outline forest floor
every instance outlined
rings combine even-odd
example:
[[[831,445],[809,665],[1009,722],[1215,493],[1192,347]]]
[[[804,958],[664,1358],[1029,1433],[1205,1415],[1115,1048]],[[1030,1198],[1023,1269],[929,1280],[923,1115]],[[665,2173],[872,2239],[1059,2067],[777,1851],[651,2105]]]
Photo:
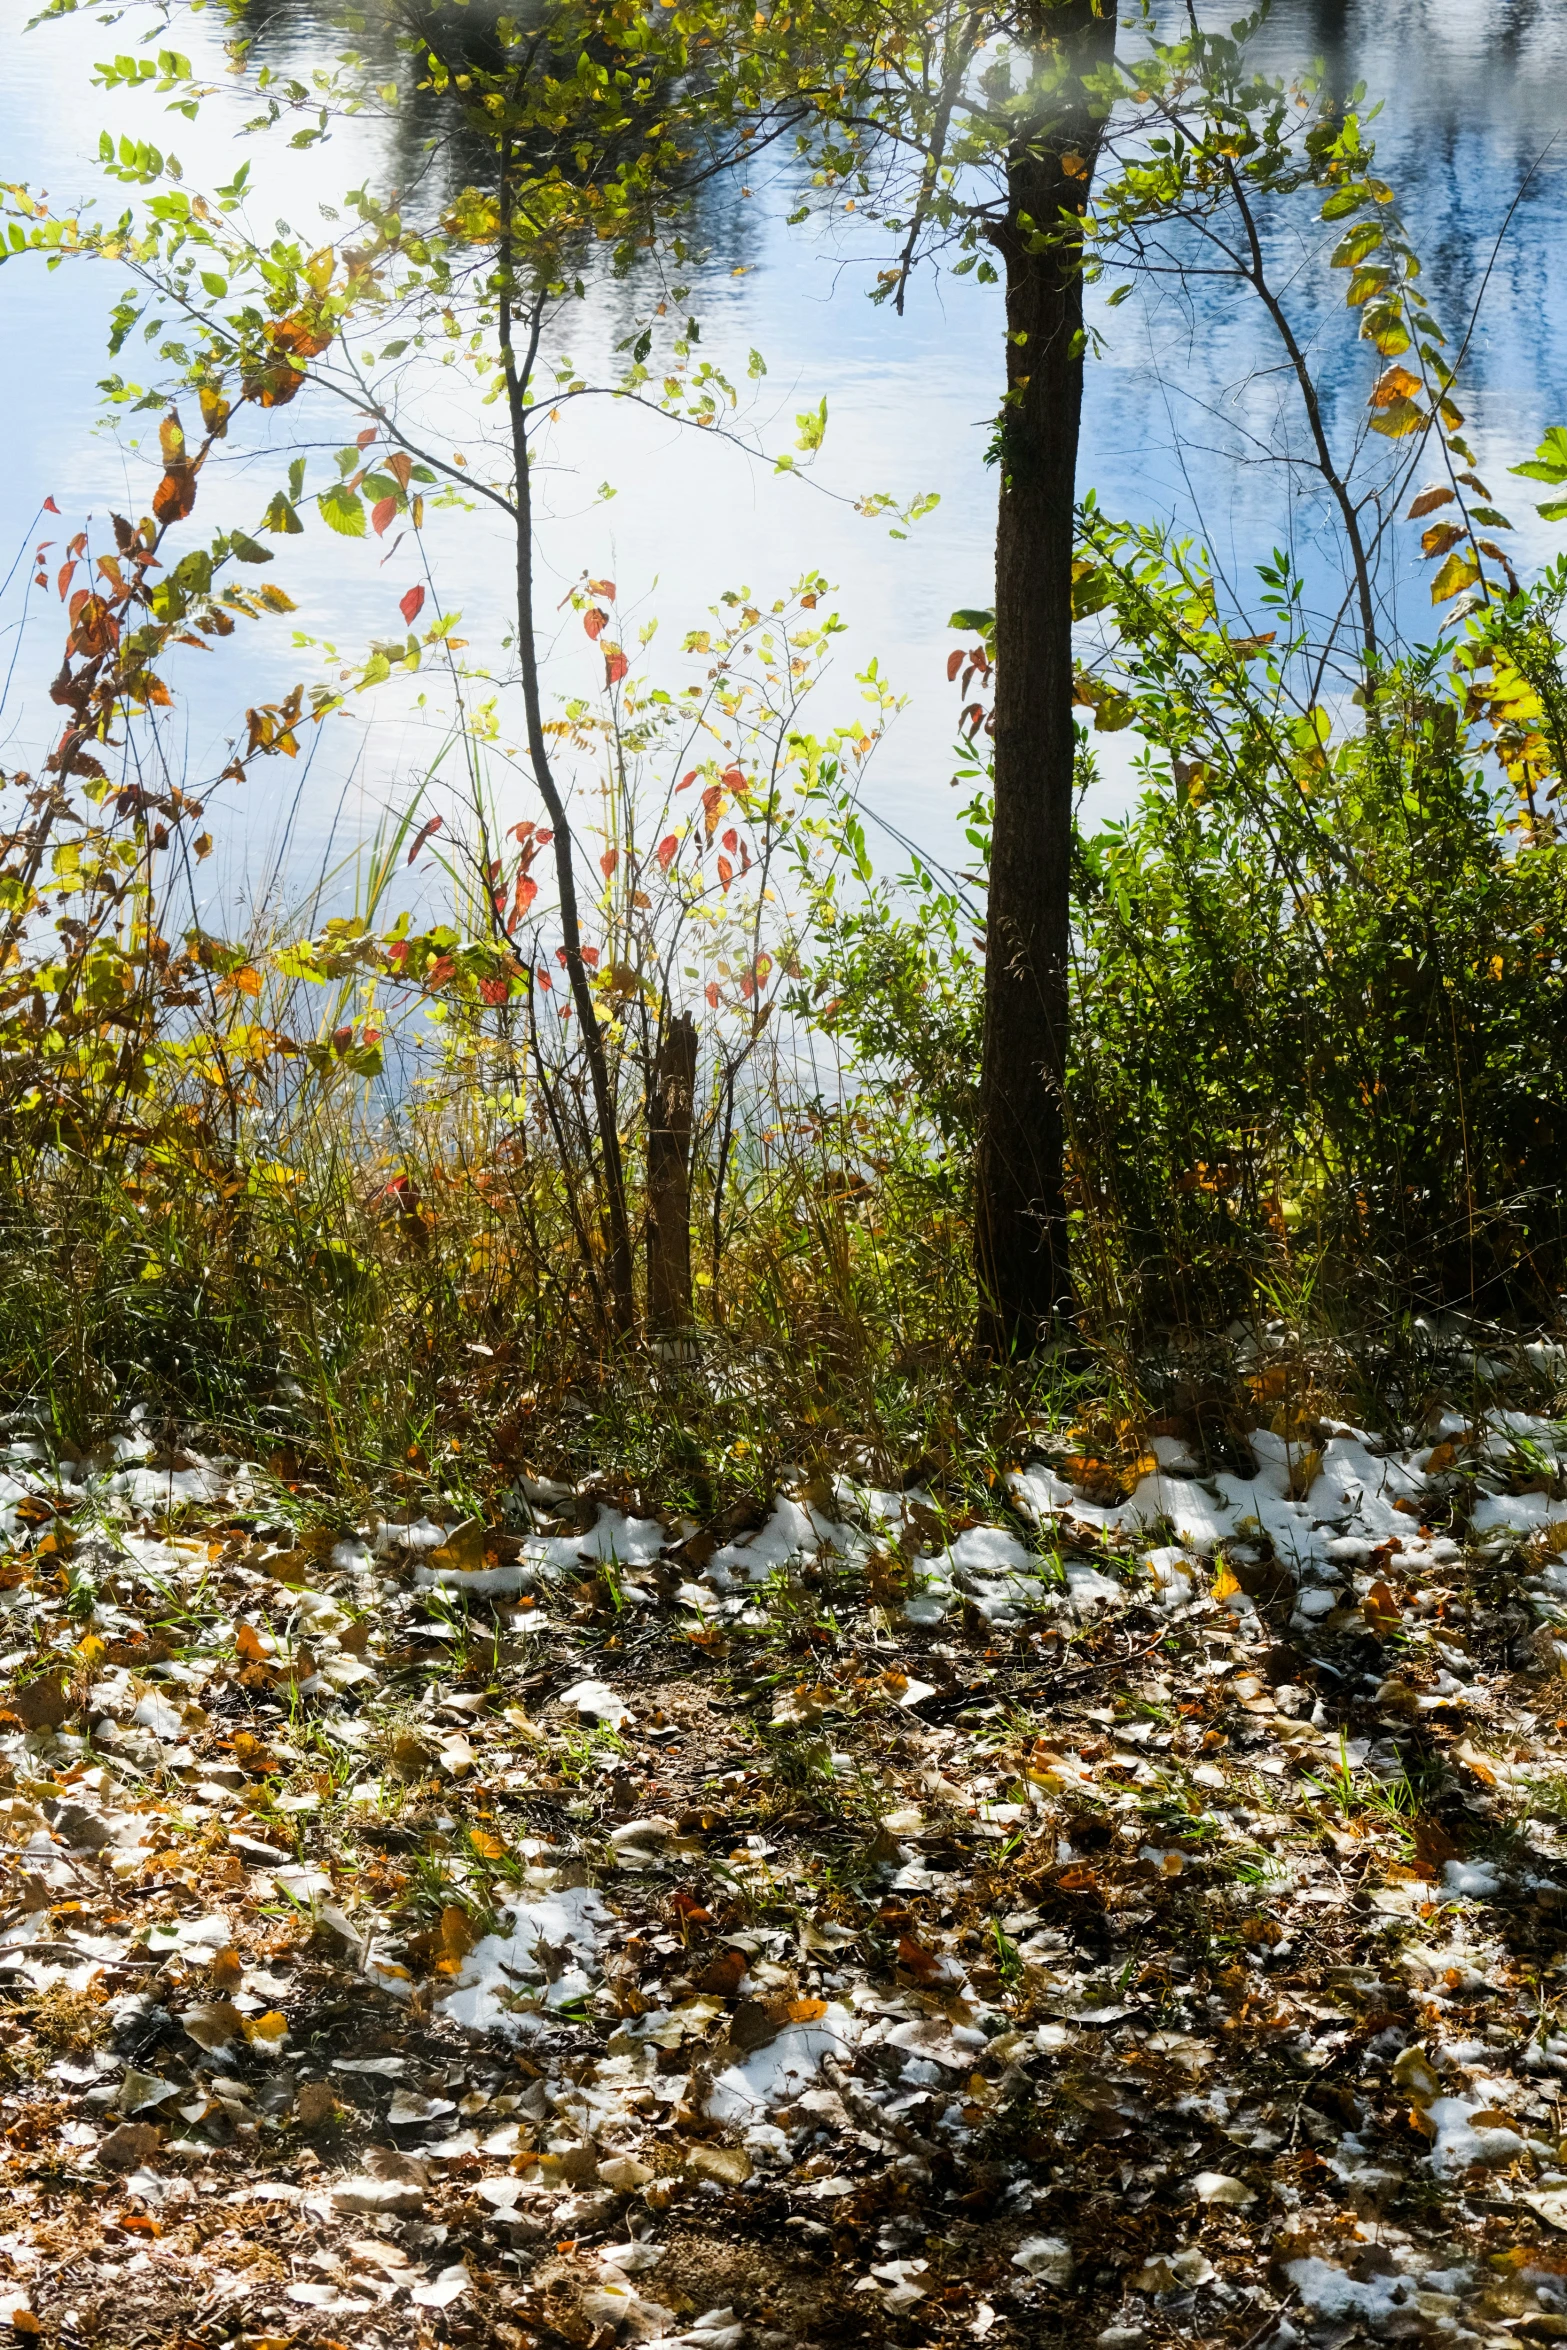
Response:
[[[0,1467],[4,1921],[0,1921],[0,2323],[66,2345],[494,2344],[828,2350],[847,2342],[919,2345],[1506,2343],[1567,2337],[1567,1630],[1567,1429],[1549,1417],[1442,1414],[1390,1446],[1332,1421],[1235,1442],[1227,1468],[1167,1437],[1121,1468],[1043,1437],[984,1522],[841,1478],[702,1528],[628,1492],[524,1482],[503,1526],[383,1514],[351,1531],[271,1471],[128,1434],[89,1460],[61,1461],[19,1436]]]

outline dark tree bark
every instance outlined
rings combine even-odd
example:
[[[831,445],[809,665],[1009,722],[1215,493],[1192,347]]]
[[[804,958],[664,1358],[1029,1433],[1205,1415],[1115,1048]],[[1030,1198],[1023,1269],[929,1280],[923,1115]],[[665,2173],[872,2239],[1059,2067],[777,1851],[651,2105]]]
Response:
[[[690,1217],[690,1150],[697,1061],[697,1032],[688,1012],[667,1025],[660,1036],[649,1094],[647,1151],[648,1157],[647,1326],[652,1337],[670,1336],[690,1328],[693,1319]]]
[[[1072,604],[1075,480],[1083,388],[1083,314],[1080,230],[1100,130],[1084,81],[1114,50],[1115,10],[1096,16],[1092,0],[1041,9],[1036,35],[1041,52],[1055,45],[1065,71],[1046,113],[1015,144],[1009,160],[1007,216],[993,233],[1006,283],[1008,385],[998,437],[1000,470],[995,606],[994,801],[976,1179],[976,1258],[980,1350],[1003,1358],[1029,1354],[1071,1308],[1063,1179],[1070,867],[1074,762]]]

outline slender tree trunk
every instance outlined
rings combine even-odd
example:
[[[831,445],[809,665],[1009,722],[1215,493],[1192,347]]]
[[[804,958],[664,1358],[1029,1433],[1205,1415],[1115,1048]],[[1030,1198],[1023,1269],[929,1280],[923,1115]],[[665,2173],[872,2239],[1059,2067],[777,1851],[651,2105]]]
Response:
[[[648,1197],[647,1326],[653,1337],[669,1337],[689,1328],[693,1319],[690,1214],[690,1151],[697,1058],[697,1032],[688,1012],[666,1026],[661,1035],[653,1069],[648,1112]]]
[[[993,234],[1005,272],[1008,381],[998,441],[1001,476],[997,537],[994,803],[976,1182],[976,1264],[981,1352],[1006,1357],[1031,1353],[1070,1305],[1063,1177],[1071,839],[1074,762],[1072,599],[1075,481],[1083,386],[1081,241],[1062,215],[1082,215],[1099,135],[1083,79],[1112,53],[1116,20],[1095,16],[1092,0],[1069,0],[1041,14],[1040,47],[1054,40],[1066,71],[1048,111],[1010,156],[1007,219]]]
[[[519,361],[513,331],[516,306],[509,220],[509,143],[502,142],[500,181],[499,332],[515,467],[515,536],[517,637],[529,758],[540,794],[550,818],[567,976],[589,1074],[600,1163],[601,1217],[607,1262],[607,1300],[614,1335],[629,1336],[634,1326],[633,1250],[618,1127],[615,1089],[583,953],[574,866],[575,840],[546,746],[535,632],[528,395],[538,342],[543,303],[533,300],[526,350]]]

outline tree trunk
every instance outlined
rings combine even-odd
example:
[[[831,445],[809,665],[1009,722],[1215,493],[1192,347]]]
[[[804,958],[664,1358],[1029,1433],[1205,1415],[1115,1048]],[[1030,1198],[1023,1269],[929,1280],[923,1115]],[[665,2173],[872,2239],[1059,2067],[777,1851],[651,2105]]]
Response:
[[[697,1033],[690,1014],[682,1014],[662,1030],[650,1086],[647,1141],[648,1163],[647,1326],[652,1337],[669,1337],[688,1329],[693,1321],[690,1219],[690,1148],[697,1061]]]
[[[1070,869],[1074,762],[1072,603],[1075,479],[1083,385],[1081,238],[1062,216],[1081,217],[1101,127],[1091,112],[1083,78],[1113,53],[1114,11],[1099,19],[1090,0],[1068,0],[1041,16],[1041,48],[1055,40],[1065,71],[1046,113],[1009,157],[1007,217],[993,235],[1005,272],[1008,382],[998,438],[1001,473],[996,558],[994,801],[976,1181],[975,1251],[981,1352],[1004,1357],[1030,1354],[1070,1306],[1063,1175]]]

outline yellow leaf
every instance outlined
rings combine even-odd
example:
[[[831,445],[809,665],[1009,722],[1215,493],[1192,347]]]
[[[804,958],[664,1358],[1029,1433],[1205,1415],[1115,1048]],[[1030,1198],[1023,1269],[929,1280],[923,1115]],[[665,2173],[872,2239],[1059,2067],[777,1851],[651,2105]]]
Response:
[[[1450,521],[1431,525],[1421,536],[1421,547],[1424,557],[1431,558],[1444,554],[1467,535],[1462,526]]]
[[[1212,1586],[1212,1598],[1222,1601],[1241,1590],[1241,1585],[1228,1564],[1221,1557]]]
[[[1396,438],[1408,437],[1424,428],[1429,420],[1424,410],[1416,402],[1404,400],[1395,402],[1373,414],[1370,420],[1371,429],[1385,437]]]
[[[1380,304],[1365,313],[1361,333],[1386,358],[1410,349],[1411,337],[1398,309],[1391,304]]]
[[[1346,291],[1346,307],[1359,308],[1382,291],[1390,281],[1391,272],[1384,268],[1374,267],[1356,271]]]
[[[1472,585],[1479,575],[1479,563],[1468,547],[1454,550],[1442,565],[1432,583],[1431,598],[1433,604],[1439,604],[1459,594]]]
[[[242,2019],[242,2028],[247,2042],[265,2051],[276,2050],[288,2033],[287,2018],[280,2011],[268,2011],[257,2017]]]
[[[1418,495],[1408,511],[1407,519],[1420,519],[1430,512],[1447,503],[1453,502],[1455,494],[1449,487],[1438,486],[1429,488]]]

